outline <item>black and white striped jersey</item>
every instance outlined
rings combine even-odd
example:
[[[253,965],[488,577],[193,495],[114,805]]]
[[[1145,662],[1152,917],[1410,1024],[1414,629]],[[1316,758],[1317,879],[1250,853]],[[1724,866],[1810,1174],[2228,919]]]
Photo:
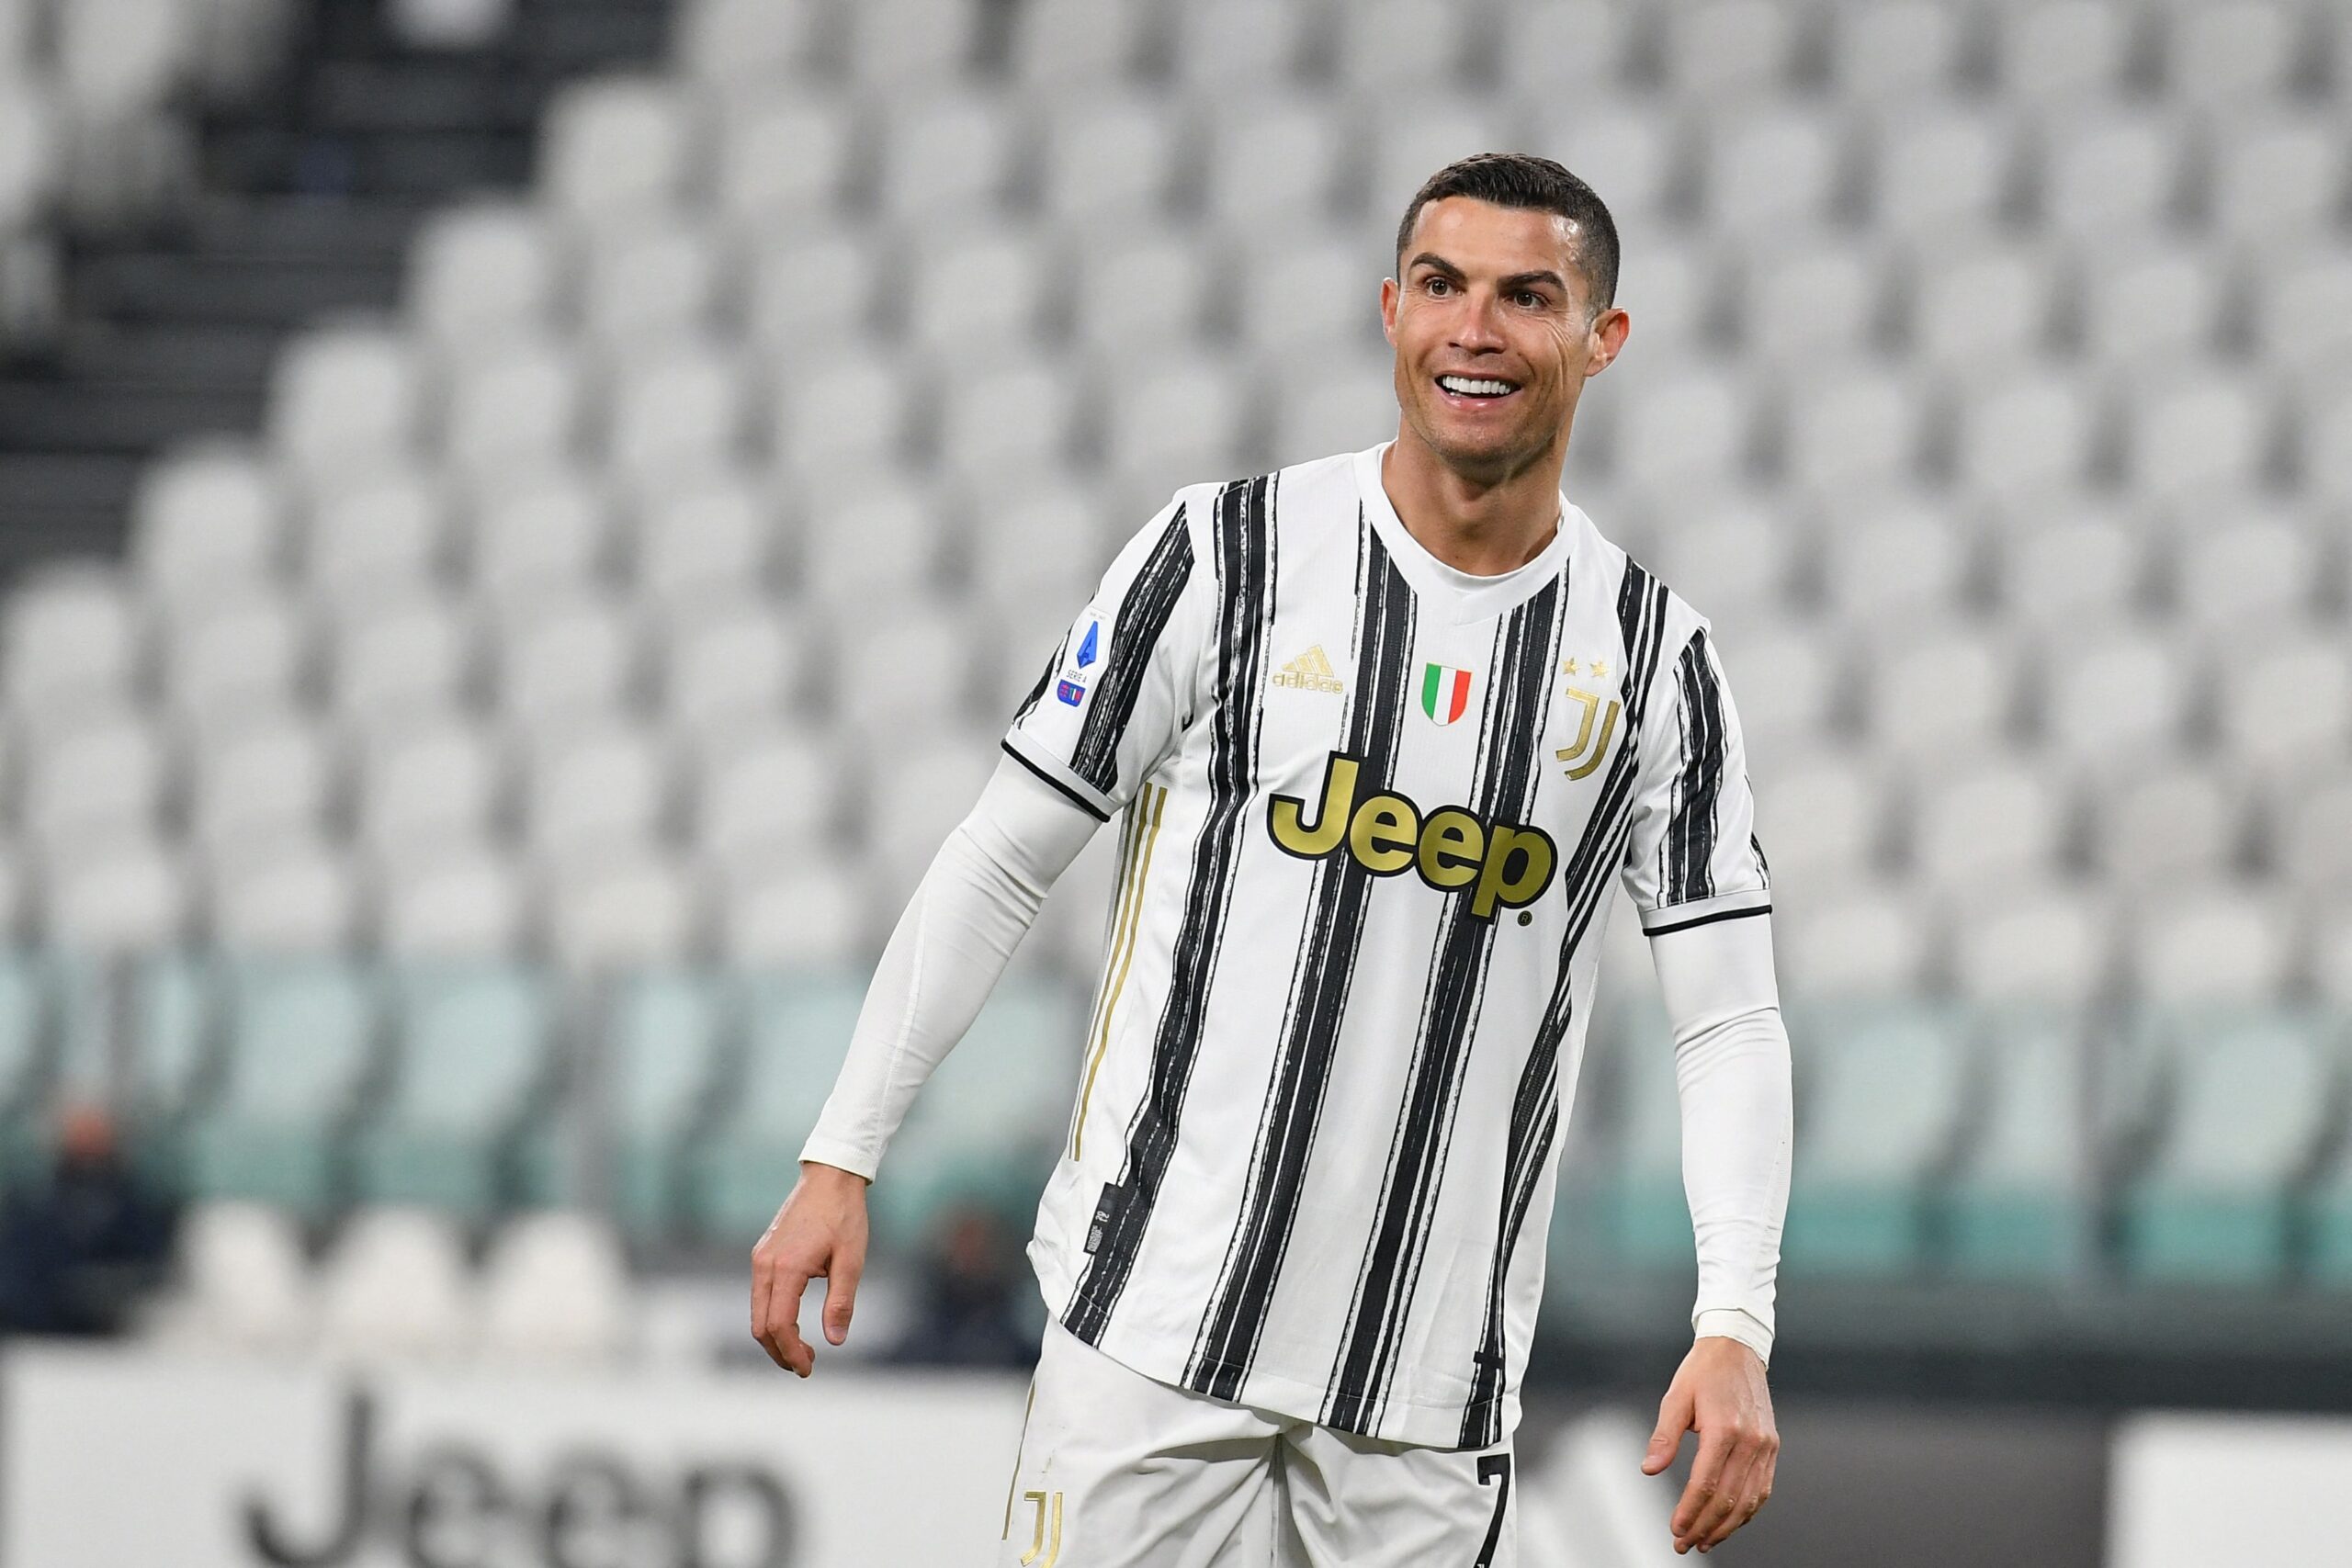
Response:
[[[1187,489],[1123,549],[1012,718],[1004,749],[1120,833],[1119,870],[1071,1125],[1030,1247],[1052,1310],[1070,1331],[1148,1377],[1369,1436],[1449,1447],[1493,1443],[1511,1428],[1539,1299],[1558,1143],[1590,1011],[1610,877],[1622,876],[1650,933],[1769,908],[1738,724],[1705,620],[1563,502],[1561,527],[1541,556],[1506,575],[1477,578],[1445,566],[1411,537],[1385,495],[1376,447],[1238,482]]]

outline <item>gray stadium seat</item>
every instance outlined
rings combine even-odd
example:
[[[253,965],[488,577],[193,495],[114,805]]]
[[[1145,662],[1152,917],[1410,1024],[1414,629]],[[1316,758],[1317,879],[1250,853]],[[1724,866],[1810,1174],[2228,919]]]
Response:
[[[369,852],[387,864],[401,865],[423,851],[479,842],[490,834],[503,797],[504,762],[496,739],[473,724],[452,715],[413,728],[385,733],[364,751],[365,765],[356,770],[356,837]]]
[[[1813,904],[1801,903],[1776,923],[1776,945],[1784,986],[1791,996],[1823,1000],[1910,995],[1921,990],[1928,980],[1931,935],[1926,912],[1901,889],[1879,881],[1856,885]]]
[[[1661,62],[1665,85],[1677,95],[1693,102],[1713,103],[1749,96],[1769,96],[1787,91],[1792,85],[1799,43],[1798,18],[1786,8],[1760,0],[1699,0],[1668,12],[1663,19]]]
[[[146,471],[132,500],[130,532],[135,569],[153,597],[172,602],[198,595],[220,584],[247,581],[268,574],[284,558],[285,504],[276,474],[247,450],[224,444],[206,444],[168,455]]]
[[[382,950],[406,959],[466,961],[509,958],[520,946],[526,918],[526,891],[516,868],[503,852],[451,839],[430,850],[378,864],[374,880],[378,897],[376,929]]]
[[[1950,893],[1981,892],[2044,880],[2057,869],[2068,826],[2065,798],[2053,785],[2050,768],[2011,754],[1962,764],[1949,772],[1939,769],[1918,779],[1912,839],[1913,863],[1917,875],[1930,888]]]
[[[2046,352],[2057,313],[2053,268],[2041,251],[2024,244],[1972,239],[1954,244],[1938,236],[1914,247],[1909,280],[1908,348],[1933,367],[1966,376],[1975,384],[2031,383],[2030,356]]]
[[[1831,734],[1841,714],[1845,694],[1842,667],[1834,649],[1802,624],[1784,621],[1760,622],[1758,629],[1743,636],[1735,647],[1740,672],[1736,678],[1735,694],[1745,739],[1754,760],[1751,774],[1760,780],[1780,767],[1796,764],[1808,750]]]
[[[2340,762],[2312,778],[2298,772],[2272,777],[2273,798],[2268,815],[2267,860],[2275,874],[2289,886],[2315,900],[2335,898],[2352,877],[2352,771]]]
[[[2230,291],[2218,259],[2170,235],[2148,244],[2094,243],[2078,266],[2079,310],[2084,351],[2106,373],[2160,370],[2219,352]]]
[[[316,330],[285,349],[273,375],[266,415],[272,448],[295,475],[317,491],[332,491],[403,465],[413,450],[427,394],[424,371],[413,346],[401,334],[389,329],[354,326]]]
[[[2339,766],[2352,751],[2352,665],[2341,633],[2265,626],[2251,637],[2241,627],[2215,637],[2212,647],[2231,652],[2218,660],[2215,702],[2216,738],[2222,753],[2278,776],[2290,776],[2301,770]]]
[[[426,1361],[453,1359],[472,1348],[478,1331],[476,1298],[466,1272],[462,1236],[451,1217],[421,1209],[388,1206],[363,1208],[350,1217],[322,1263],[318,1281],[320,1346],[345,1361],[392,1357]]]
[[[1886,808],[1880,772],[1871,758],[1849,748],[1791,752],[1776,768],[1751,771],[1756,793],[1756,834],[1767,846],[1774,886],[1808,898],[1866,881],[1884,858]],[[1745,724],[1747,698],[1739,697]]]
[[[142,831],[158,826],[174,764],[163,735],[136,712],[102,710],[86,715],[82,724],[59,733],[51,743],[28,758],[21,817],[28,838],[52,854],[69,855],[75,844],[120,833]]]
[[[1808,105],[1777,104],[1711,115],[1702,141],[1700,196],[1703,219],[1720,232],[1737,236],[1773,226],[1803,232],[1820,229],[1836,216],[1849,182],[1841,129]]]
[[[2086,1017],[2090,1007],[2103,1000],[2113,980],[2116,962],[2113,914],[2096,886],[2051,881],[2029,884],[1962,901],[1954,910],[1951,952],[1955,993],[1973,1005],[1993,1009],[2052,1010]],[[2011,1025],[2006,1021],[1993,1026],[1996,1051],[2001,1032]]]
[[[2003,97],[2022,107],[2071,104],[2121,95],[2134,55],[2136,14],[2132,8],[2111,0],[2009,0],[1996,8],[1996,73]]]
[[[1301,71],[1319,39],[1315,37],[1316,9],[1289,0],[1205,0],[1170,14],[1174,73],[1187,90],[1227,92],[1245,88],[1278,88]]]
[[[2206,513],[2179,539],[2173,564],[2176,605],[2188,629],[2197,636],[2237,642],[2255,627],[2273,638],[2306,627],[2314,615],[2314,589],[2324,581],[2320,548],[2312,530],[2298,517],[2277,509],[2248,507],[2233,513]]]
[[[2136,993],[2151,1004],[2172,1007],[2222,1003],[2256,1005],[2280,995],[2292,969],[2294,935],[2284,911],[2255,892],[2235,886],[2182,888],[2176,897],[2143,908],[2130,932],[2129,969]]]
[[[1930,246],[1977,234],[1999,220],[2018,196],[2019,158],[2010,120],[1994,108],[1958,103],[1948,106],[1889,105],[1872,129],[1867,208],[1877,226],[1891,237]]]
[[[2126,625],[2104,628],[2075,628],[2046,642],[2040,661],[2043,687],[2041,731],[2049,752],[2083,776],[2112,782],[2132,771],[2172,759],[2188,745],[2187,728],[2194,694],[2188,653],[2161,625]]]
[[[1891,759],[1927,763],[1996,751],[2013,727],[2017,702],[2018,651],[2009,638],[1992,628],[1958,625],[1910,629],[1906,635],[1890,631],[1888,646],[1866,666],[1862,706],[1865,734]]]
[[[1745,351],[1752,356],[1835,363],[1842,357],[1859,359],[1875,347],[1885,324],[1889,258],[1868,242],[1828,240],[1810,233],[1776,242],[1758,239],[1738,247],[1746,257],[1736,298]],[[1657,260],[1688,266],[1688,249],[1679,249],[1668,257],[1648,256],[1620,290],[1630,310],[1634,293],[1650,294]],[[1653,313],[1640,310],[1635,317],[1645,349],[1655,341]]]
[[[847,474],[808,493],[797,588],[813,604],[833,606],[921,590],[936,574],[941,534],[935,498],[911,485],[900,471],[877,466],[860,475]]]
[[[437,597],[418,597],[392,602],[338,628],[340,641],[333,656],[333,695],[336,711],[346,722],[378,728],[411,713],[446,709],[457,704],[474,678],[474,628],[454,605]]]
[[[1025,152],[1015,106],[999,94],[971,87],[930,95],[906,95],[894,98],[882,117],[874,180],[877,212],[886,220],[915,231],[943,222],[986,218],[1005,201]],[[907,0],[886,0],[880,10]],[[959,12],[973,13],[974,7],[958,5]]]
[[[2161,47],[2165,89],[2169,97],[2205,106],[2233,108],[2287,96],[2309,47],[2306,9],[2280,0],[2175,0],[2162,8]]]
[[[2145,579],[2143,532],[2117,516],[2094,513],[2056,522],[2053,525],[2008,539],[1996,554],[2003,618],[2025,634],[2050,633],[2068,625],[2116,620],[2131,615],[2142,599]]]
[[[1931,425],[1928,391],[1916,375],[1876,361],[1824,367],[1806,375],[1792,391],[1783,413],[1787,427],[1782,465],[1783,481],[1807,494],[1830,497],[1911,482],[1922,463]],[[1871,536],[1865,532],[1840,545],[1858,544]]]
[[[691,339],[718,321],[727,283],[727,261],[717,235],[691,216],[667,213],[656,220],[607,224],[588,248],[579,299],[580,322],[587,339],[605,355],[626,355]]]
[[[567,266],[560,244],[544,217],[521,203],[482,201],[453,207],[426,218],[411,249],[403,299],[406,314],[431,344],[473,352],[505,336],[543,331],[565,290]]]
[[[1115,83],[1137,65],[1156,9],[1141,0],[1026,0],[1014,16],[1011,57],[1014,75],[1026,88],[1059,91],[1071,83]]]
[[[1374,0],[1373,4],[1349,7],[1344,25],[1334,29],[1332,40],[1336,78],[1348,89],[1358,94],[1420,97],[1453,86],[1469,64],[1470,46],[1479,40],[1476,11],[1436,0]],[[1464,151],[1493,151],[1497,142]]]
[[[1310,226],[1332,212],[1340,168],[1346,152],[1336,116],[1315,99],[1288,93],[1225,105],[1201,115],[1204,149],[1203,203],[1206,215],[1228,234],[1246,235],[1273,225]],[[1215,7],[1187,7],[1186,16],[1212,13]]]
[[[787,90],[756,93],[733,105],[723,119],[713,175],[714,195],[719,212],[745,236],[786,237],[820,221],[839,205],[849,189],[860,152],[856,124],[846,105],[818,87],[798,85]],[[831,285],[811,297],[833,298]]]
[[[529,767],[520,791],[526,847],[542,868],[644,851],[659,838],[667,818],[671,799],[666,754],[655,736],[616,723],[598,727],[551,744]]]
[[[769,86],[808,72],[816,62],[816,48],[828,11],[805,0],[692,0],[679,8],[677,57],[687,73],[727,88]]]
[[[775,543],[782,532],[766,491],[741,474],[716,475],[699,486],[645,497],[634,523],[630,565],[632,584],[640,604],[661,615],[675,614],[699,603],[765,590]]]
[[[806,629],[795,619],[761,600],[712,601],[683,618],[671,629],[662,660],[663,717],[683,735],[719,736],[741,726],[763,727],[805,700],[808,674]]]
[[[5,679],[8,707],[21,716],[35,716],[45,710],[80,713],[87,701],[127,694],[139,679],[144,656],[143,631],[125,582],[119,574],[91,562],[70,562],[28,574],[10,588],[0,647],[0,679]]]
[[[433,474],[413,467],[345,491],[315,507],[303,531],[303,571],[309,593],[333,632],[341,633],[336,622],[372,614],[386,602],[434,594],[434,580],[449,552],[452,500]]]
[[[2120,780],[2110,792],[2101,791],[2095,809],[2086,813],[2092,866],[2109,886],[2135,892],[2168,896],[2184,886],[2200,886],[2226,880],[2236,873],[2245,853],[2244,802],[2248,793],[2240,758],[2229,758],[2226,768],[2220,760],[2170,760]]]
[[[750,425],[750,392],[745,367],[731,350],[709,340],[687,340],[650,350],[644,358],[626,357],[614,366],[608,386],[603,447],[615,473],[639,494],[732,468]]]
[[[467,358],[451,370],[448,389],[449,407],[442,431],[441,454],[458,473],[481,484],[518,469],[529,471],[560,468],[570,460],[584,416],[585,376],[576,350],[567,342],[546,333],[519,334]]]
[[[1136,90],[1108,90],[1062,98],[1057,85],[1055,97],[1039,106],[1039,197],[1043,213],[1054,222],[1083,234],[1114,223],[1123,232],[1129,224],[1156,218],[1172,198],[1180,168],[1181,126],[1174,106],[1161,96]],[[1123,1],[1091,8],[1113,18],[1137,8]],[[1069,81],[1104,81],[1105,75],[1080,75]]]
[[[937,86],[954,80],[974,63],[981,37],[982,9],[960,0],[870,0],[844,13],[848,66],[853,77],[864,85],[898,89]]]
[[[1858,103],[1884,104],[1907,113],[1956,91],[1973,18],[1964,11],[1935,0],[1891,0],[1883,4],[1835,7],[1829,17],[1828,73],[1838,96]]]
[[[2206,124],[2208,175],[2204,183],[2204,210],[2212,233],[2222,241],[2274,252],[2306,240],[2324,240],[2341,214],[2349,170],[2344,141],[2326,118],[2302,107],[2278,107],[2267,111],[2241,108],[2216,110]],[[2219,73],[2198,73],[2198,80],[2220,87]],[[2225,5],[2215,9],[2223,16],[2238,6]]]
[[[937,460],[944,478],[956,484],[999,482],[1022,475],[1052,474],[1070,463],[1089,401],[1078,365],[1070,359],[1041,355],[1010,355],[995,365],[955,378],[944,388],[938,423]]]
[[[639,848],[557,868],[550,875],[544,914],[548,952],[568,973],[575,975],[678,963],[688,955],[695,939],[700,911],[694,888],[684,869],[657,851]]]
[[[209,934],[226,950],[256,954],[332,954],[348,949],[358,932],[359,902],[345,855],[314,833],[296,832],[266,840],[230,840],[216,861],[209,885]]]
[[[186,623],[172,635],[168,655],[160,664],[167,701],[173,712],[201,732],[213,732],[234,722],[241,711],[258,706],[266,711],[293,706],[306,683],[310,656],[309,631],[295,602],[280,592],[247,588],[241,593],[224,589],[207,613],[191,606]]]
[[[224,736],[220,743],[199,749],[190,760],[187,807],[189,839],[210,858],[236,840],[274,837],[322,828],[335,796],[337,769],[323,736],[298,718],[271,719],[249,713],[241,727]]]
[[[537,613],[503,629],[497,663],[498,705],[512,731],[536,738],[555,735],[585,723],[598,722],[625,711],[637,694],[641,656],[637,627],[624,607],[600,595],[552,597]]]

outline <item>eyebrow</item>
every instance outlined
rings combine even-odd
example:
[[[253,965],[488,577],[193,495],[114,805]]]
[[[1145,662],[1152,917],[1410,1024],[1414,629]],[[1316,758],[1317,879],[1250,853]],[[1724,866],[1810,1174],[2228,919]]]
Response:
[[[1539,269],[1512,275],[1502,279],[1498,287],[1505,291],[1534,284],[1546,284],[1565,294],[1568,291],[1566,280],[1558,274],[1548,269]],[[1408,273],[1417,268],[1427,266],[1453,279],[1464,280],[1466,276],[1457,266],[1433,253],[1422,252],[1414,256],[1406,268]]]

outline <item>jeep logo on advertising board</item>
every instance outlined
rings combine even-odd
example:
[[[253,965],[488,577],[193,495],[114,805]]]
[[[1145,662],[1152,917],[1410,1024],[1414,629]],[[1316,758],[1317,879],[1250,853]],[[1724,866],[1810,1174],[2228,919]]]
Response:
[[[353,1387],[345,1401],[337,1493],[325,1506],[250,1491],[240,1503],[243,1533],[257,1562],[277,1568],[322,1568],[388,1558],[421,1568],[790,1568],[796,1563],[796,1509],[783,1479],[764,1466],[737,1461],[702,1461],[663,1475],[620,1453],[587,1447],[573,1449],[543,1472],[514,1474],[482,1449],[458,1440],[427,1444],[403,1461],[378,1450],[375,1402],[364,1388]]]

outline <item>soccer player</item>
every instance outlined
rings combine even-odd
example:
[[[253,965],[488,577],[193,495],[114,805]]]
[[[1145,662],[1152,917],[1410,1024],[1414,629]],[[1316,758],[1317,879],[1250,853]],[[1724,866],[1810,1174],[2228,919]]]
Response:
[[[1000,1563],[1198,1568],[1236,1561],[1242,1520],[1272,1512],[1294,1559],[1322,1567],[1516,1562],[1510,1448],[1541,1289],[1560,1135],[1590,1016],[1609,881],[1622,877],[1647,934],[1674,1032],[1685,1180],[1699,1250],[1693,1345],[1670,1382],[1643,1469],[1661,1472],[1693,1428],[1699,1453],[1670,1524],[1677,1551],[1710,1550],[1752,1517],[1771,1491],[1778,1442],[1765,1376],[1792,1136],[1789,1056],[1771,962],[1767,863],[1755,839],[1741,733],[1707,622],[1560,496],[1561,469],[1581,390],[1625,345],[1613,220],[1586,184],[1543,158],[1482,154],[1432,175],[1406,211],[1381,302],[1402,417],[1393,442],[1241,480],[1186,487],[1122,549],[1013,716],[994,776],[930,867],[883,953],[834,1090],[802,1155],[803,1175],[753,1253],[752,1331],[779,1364],[808,1376],[814,1355],[795,1326],[807,1281],[825,1277],[824,1334],[843,1341],[867,1242],[865,1189],[915,1093],[976,1014],[1052,884],[1098,827],[1116,819],[1121,849],[1105,956],[1064,1150],[1043,1199],[1030,1251],[1050,1313],[1010,1488]]]

